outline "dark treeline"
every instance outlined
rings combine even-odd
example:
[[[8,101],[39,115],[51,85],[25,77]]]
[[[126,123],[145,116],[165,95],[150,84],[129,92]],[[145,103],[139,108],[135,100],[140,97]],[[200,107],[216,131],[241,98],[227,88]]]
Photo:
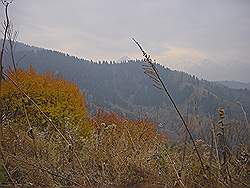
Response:
[[[116,63],[113,61],[103,61],[95,62],[70,56],[56,51],[42,49],[25,45],[17,42],[15,50],[16,61],[18,62],[18,67],[26,69],[31,65],[40,73],[51,71],[55,74],[62,75],[66,79],[74,82],[85,92],[90,112],[94,113],[97,108],[101,107],[130,118],[137,118],[146,117],[151,119],[160,124],[161,129],[175,132],[181,127],[175,124],[179,121],[170,105],[168,98],[161,92],[154,88],[151,81],[144,75],[142,67],[143,62],[140,60],[132,60],[120,63]],[[222,105],[225,109],[227,118],[240,120],[245,118],[241,107],[238,102],[242,104],[245,111],[249,114],[250,110],[250,91],[246,89],[242,89],[238,90],[229,88],[210,81],[200,80],[196,77],[183,72],[175,71],[168,69],[158,63],[157,67],[169,90],[185,115],[201,115],[208,118],[209,115],[215,119],[217,118],[217,109]],[[5,69],[12,65],[6,52],[5,59]]]

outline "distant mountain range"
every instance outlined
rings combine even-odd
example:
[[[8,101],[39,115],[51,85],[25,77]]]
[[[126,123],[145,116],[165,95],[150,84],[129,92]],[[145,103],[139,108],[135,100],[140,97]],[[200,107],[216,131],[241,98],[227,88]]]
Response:
[[[132,59],[127,56],[124,56],[120,58],[115,62],[118,63],[126,62]]]
[[[217,81],[218,84],[221,84],[230,88],[237,89],[246,89],[250,90],[250,83],[247,83],[235,81]]]
[[[56,74],[63,75],[65,79],[75,82],[85,92],[89,108],[93,114],[97,108],[102,108],[114,111],[122,115],[132,118],[149,118],[160,124],[161,129],[171,132],[178,132],[181,124],[173,109],[169,100],[161,91],[152,86],[152,82],[143,72],[142,65],[144,61],[138,60],[130,60],[119,63],[103,61],[95,62],[71,56],[55,51],[29,46],[21,43],[17,43],[15,53],[15,57],[19,67],[26,69],[31,65],[40,73],[48,71],[52,71]],[[173,71],[157,63],[158,70],[177,104],[185,116],[197,116],[218,118],[217,109],[221,106],[225,108],[226,118],[231,119],[243,119],[242,110],[238,102],[242,104],[246,112],[248,117],[250,117],[250,91],[247,89],[240,89],[231,83],[219,82],[211,82],[204,80],[200,80],[196,77],[183,72]],[[10,58],[5,54],[4,68],[11,66]],[[233,89],[228,87],[238,88]]]

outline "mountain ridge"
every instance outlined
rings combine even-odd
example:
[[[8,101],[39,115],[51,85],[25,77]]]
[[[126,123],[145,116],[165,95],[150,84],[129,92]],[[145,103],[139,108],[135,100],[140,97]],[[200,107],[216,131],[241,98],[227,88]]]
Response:
[[[34,47],[27,48],[23,48],[19,42],[19,48],[15,53],[16,60],[25,55],[25,58],[17,65],[21,68],[28,69],[31,64],[38,72],[42,73],[47,71],[51,71],[57,74],[63,75],[65,79],[75,82],[86,95],[90,112],[95,113],[98,108],[103,108],[131,118],[139,118],[146,117],[162,125],[164,130],[177,131],[181,128],[181,124],[167,97],[153,86],[151,81],[143,72],[142,68],[143,60],[131,60],[119,63],[104,61],[95,62],[68,55],[61,52],[38,48],[41,50],[30,50]],[[222,106],[224,107],[228,118],[236,119],[243,118],[242,112],[238,102],[242,104],[249,118],[250,106],[250,91],[241,89],[231,89],[220,84],[204,80],[199,80],[196,76],[187,74],[186,72],[174,71],[157,63],[157,68],[161,76],[181,111],[187,115],[200,115],[206,117],[210,116],[215,119],[217,118],[217,109]],[[5,62],[8,66],[4,67],[12,66],[10,60],[5,55]]]
[[[230,80],[226,80],[224,81],[215,81],[220,84],[221,84],[230,88],[237,89],[246,89],[250,90],[250,83],[243,82]]]

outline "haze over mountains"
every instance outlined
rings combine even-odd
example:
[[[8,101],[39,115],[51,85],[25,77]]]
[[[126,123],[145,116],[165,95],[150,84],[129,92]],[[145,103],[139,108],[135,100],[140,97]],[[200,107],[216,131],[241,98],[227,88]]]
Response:
[[[55,51],[29,46],[21,43],[17,43],[15,55],[19,67],[26,69],[31,65],[41,73],[47,71],[51,71],[58,75],[62,75],[68,80],[74,81],[85,93],[90,111],[94,113],[99,108],[103,108],[107,110],[114,111],[122,115],[132,118],[136,118],[147,117],[157,122],[163,130],[175,132],[180,128],[177,123],[179,120],[168,99],[161,91],[152,86],[152,82],[143,72],[142,66],[143,62],[140,60],[131,60],[120,63],[102,61],[95,63],[91,61],[82,59]],[[242,104],[249,118],[250,110],[250,91],[247,89],[232,89],[221,84],[198,79],[197,77],[183,72],[173,71],[159,64],[156,65],[167,86],[183,113],[191,115],[204,115],[204,117],[210,116],[217,119],[217,109],[222,105],[225,109],[227,119],[243,119],[242,109],[238,102]],[[10,58],[5,54],[5,69],[11,65]]]
[[[246,89],[250,90],[250,83],[247,83],[235,81],[217,81],[217,83],[221,84],[234,89]]]
[[[250,42],[249,38],[250,28],[250,0],[213,0],[196,2],[198,0],[178,0],[174,1],[170,0],[161,0],[153,1],[149,0],[139,1],[130,0],[124,1],[110,0],[104,1],[96,0],[88,1],[76,0],[69,5],[69,1],[61,0],[59,5],[57,1],[45,0],[41,1],[27,0],[15,1],[15,5],[10,8],[12,20],[16,30],[19,32],[19,38],[26,43],[41,47],[54,49],[80,57],[85,57],[94,61],[103,60],[116,60],[126,55],[132,59],[138,58],[138,53],[135,48],[129,37],[134,37],[138,39],[149,53],[159,62],[163,65],[176,70],[181,70],[195,75],[199,78],[215,81],[222,80],[230,80],[246,82],[250,82],[249,71],[250,73]],[[0,19],[4,20],[4,14],[0,14]],[[127,10],[126,13],[121,13],[121,10]],[[56,12],[54,7],[57,7]]]
[[[0,187],[98,187],[155,187],[159,188],[174,187],[212,187],[216,188],[239,187],[250,187],[249,175],[250,117],[250,0],[211,0],[207,1],[189,0],[125,0],[93,0],[89,1],[45,0],[41,1],[27,0],[1,0],[0,6],[2,30],[0,62]]]

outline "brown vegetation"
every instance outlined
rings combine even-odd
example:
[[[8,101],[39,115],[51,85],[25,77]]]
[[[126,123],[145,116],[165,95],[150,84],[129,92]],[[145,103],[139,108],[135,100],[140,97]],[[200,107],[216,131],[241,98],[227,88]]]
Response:
[[[44,123],[48,129],[43,129],[44,125],[29,126],[34,123],[31,119],[42,119],[47,120],[39,112],[34,105],[27,106],[28,111],[23,108],[24,102],[15,103],[13,99],[9,103],[5,97],[4,104],[8,105],[9,112],[6,108],[3,112],[5,117],[3,127],[3,132],[4,136],[1,143],[2,167],[0,171],[1,176],[1,184],[44,186],[124,186],[172,187],[174,186],[181,187],[225,187],[229,186],[238,187],[242,187],[247,186],[248,181],[247,170],[248,155],[247,148],[243,146],[239,147],[236,154],[229,152],[226,156],[226,163],[219,160],[216,155],[216,148],[205,143],[201,140],[195,141],[197,147],[206,166],[206,175],[203,171],[195,154],[192,146],[188,142],[185,146],[185,154],[182,146],[168,143],[166,138],[157,132],[155,125],[151,122],[146,120],[130,120],[119,116],[114,113],[108,113],[100,110],[94,117],[86,117],[86,106],[82,106],[82,115],[89,121],[83,121],[81,125],[89,128],[90,133],[83,137],[77,124],[69,124],[65,121],[55,121],[60,132],[58,132],[48,123]],[[50,79],[50,84],[60,85],[60,83],[67,88],[76,87],[65,81],[58,80],[49,74],[39,75],[32,70],[25,72],[20,70],[16,72],[20,78],[20,84],[23,76],[27,80],[33,80],[33,88],[39,88],[35,85],[44,83],[36,80]],[[49,114],[36,97],[39,92],[42,99],[47,87],[43,89],[38,89],[33,93],[26,88],[28,93],[38,104],[45,113]],[[3,84],[5,88],[5,94],[2,96],[14,96],[19,92],[12,87],[6,87],[11,84],[9,80],[5,80]],[[6,114],[10,113],[14,107],[19,109],[18,117],[19,122],[15,119],[15,115],[10,118]],[[75,89],[73,90],[78,92],[77,96],[81,97],[80,104],[84,104],[84,97]],[[72,107],[77,106],[77,99],[69,105]],[[23,97],[21,92],[15,100]],[[67,89],[58,91],[58,92],[67,93]],[[60,102],[57,100],[58,107],[60,110]],[[227,167],[223,169],[223,163],[225,163]],[[67,139],[66,143],[61,134]],[[31,75],[33,75],[31,79],[26,78]],[[24,89],[26,83],[22,82]],[[8,93],[6,88],[11,88]],[[14,76],[13,71],[10,75]]]
[[[2,55],[0,61],[1,70],[0,75],[0,127],[1,131],[0,144],[0,186],[52,186],[115,187],[249,187],[249,170],[248,149],[244,142],[240,142],[234,151],[227,146],[227,138],[233,133],[228,131],[223,107],[219,111],[219,123],[208,122],[211,126],[210,142],[194,138],[190,128],[193,122],[187,124],[161,79],[149,56],[142,50],[148,66],[146,66],[147,75],[151,76],[157,88],[165,91],[181,119],[185,128],[184,137],[184,142],[179,144],[171,144],[164,135],[159,133],[154,123],[147,120],[129,120],[114,113],[110,113],[99,110],[93,118],[89,116],[86,109],[84,96],[75,84],[66,81],[49,73],[41,75],[31,68],[27,71],[14,68],[7,73],[2,72]],[[6,16],[9,3],[2,1],[6,8]],[[13,50],[10,50],[13,63],[15,65]],[[8,18],[5,30],[7,34],[9,30]],[[249,126],[246,118],[245,127],[247,132]],[[4,52],[4,44],[0,52]],[[190,136],[190,144],[186,135]]]

